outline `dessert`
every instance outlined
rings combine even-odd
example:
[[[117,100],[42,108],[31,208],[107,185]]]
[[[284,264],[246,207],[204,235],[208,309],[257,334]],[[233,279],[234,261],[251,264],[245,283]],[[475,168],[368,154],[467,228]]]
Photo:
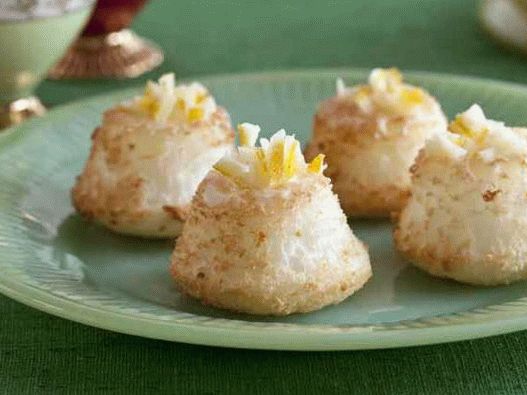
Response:
[[[487,119],[481,108],[475,104],[465,112],[457,116],[450,126],[450,133],[434,136],[420,153],[412,169],[413,181],[411,196],[401,213],[394,236],[397,249],[418,267],[435,276],[448,278],[469,284],[488,285],[507,284],[527,277],[527,244],[524,236],[527,231],[527,134],[526,129],[510,128],[499,122]]]
[[[92,137],[92,146],[89,158],[72,191],[73,203],[78,212],[88,219],[93,219],[119,233],[148,237],[174,237],[179,234],[198,185],[215,163],[233,146],[234,136],[228,113],[218,105],[205,87],[198,83],[176,86],[173,73],[161,77],[158,83],[148,82],[143,96],[118,105],[105,112],[101,126],[96,129]]]
[[[240,147],[225,155],[201,183],[194,198],[189,216],[172,257],[171,272],[182,291],[210,305],[246,313],[278,315],[312,311],[341,301],[362,287],[372,274],[367,249],[353,234],[339,205],[338,199],[332,191],[330,180],[323,175],[324,157],[320,154],[309,163],[305,163],[298,140],[281,130],[268,139],[261,138],[259,147],[255,146],[260,127],[243,123],[240,128]]]
[[[347,215],[355,217],[387,217],[392,212],[399,210],[407,197],[411,182],[409,169],[426,140],[430,137],[445,130],[447,123],[440,106],[432,96],[422,89],[404,83],[400,72],[396,69],[374,69],[370,74],[368,84],[351,87],[346,87],[341,79],[337,80],[337,95],[321,103],[314,118],[314,126],[312,139],[305,152],[307,160],[313,158],[320,153],[324,153],[327,158],[328,167],[326,173],[332,180],[335,192],[339,197],[344,211]]]

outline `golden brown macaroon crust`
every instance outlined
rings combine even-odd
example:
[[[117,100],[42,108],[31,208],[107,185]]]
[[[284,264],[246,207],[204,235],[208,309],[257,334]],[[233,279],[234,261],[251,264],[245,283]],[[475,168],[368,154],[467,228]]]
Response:
[[[465,265],[470,261],[470,257],[462,251],[461,247],[453,247],[447,238],[442,239],[441,245],[435,246],[429,246],[425,248],[414,248],[410,247],[412,238],[418,235],[414,232],[412,235],[408,233],[404,235],[399,226],[400,225],[396,225],[393,230],[393,237],[397,251],[405,258],[420,267],[424,268],[431,274],[438,277],[446,278],[448,276],[442,273],[448,273],[453,271],[458,267]],[[416,231],[418,234],[423,232]],[[427,223],[424,227],[427,228]]]
[[[393,237],[396,249],[402,256],[419,268],[436,277],[443,278],[477,286],[493,286],[507,284],[526,277],[520,271],[515,274],[498,278],[490,277],[483,279],[472,280],[461,273],[461,269],[471,264],[482,267],[497,268],[506,268],[510,262],[518,260],[514,250],[507,253],[491,250],[480,258],[474,263],[475,258],[468,253],[469,241],[456,245],[452,244],[445,229],[437,229],[441,240],[433,245],[429,244],[423,247],[417,247],[412,241],[416,239],[423,240],[426,233],[430,228],[430,218],[437,208],[427,208],[425,220],[417,224],[413,222],[403,232],[398,222],[393,230]],[[480,155],[471,155],[454,165],[451,159],[444,156],[428,155],[425,150],[421,150],[418,155],[414,164],[411,169],[412,182],[417,183],[422,178],[422,173],[426,167],[433,166],[439,169],[447,169],[460,183],[470,185],[476,180],[473,169],[482,167],[489,168],[494,165],[499,164],[505,166],[511,162],[500,157],[491,162],[487,162]],[[495,204],[500,195],[505,192],[498,188],[491,187],[492,181],[487,188],[480,188],[480,197],[486,204],[487,209],[497,215],[502,214],[502,209]],[[512,176],[503,168],[502,172],[498,174],[498,178],[508,179]],[[449,198],[455,200],[461,199],[461,195],[450,193]],[[527,168],[527,160],[518,158],[522,168]],[[431,178],[430,183],[434,185],[442,181],[437,178]]]
[[[410,193],[410,185],[403,186],[399,183],[386,184],[381,187],[373,187],[356,180],[346,178],[346,182],[341,181],[342,176],[338,160],[362,149],[366,149],[377,142],[382,141],[399,140],[400,134],[382,134],[378,132],[376,118],[380,115],[376,113],[369,115],[364,114],[354,102],[337,97],[333,97],[323,102],[314,118],[313,136],[305,151],[306,160],[311,160],[320,153],[325,153],[328,166],[325,173],[333,182],[333,189],[338,196],[344,212],[351,217],[388,217],[402,208],[407,200]],[[395,129],[402,128],[404,124],[410,122],[410,117],[394,116],[388,121]]]
[[[425,248],[414,249],[409,246],[409,235],[403,237],[398,227],[395,227],[393,235],[395,244],[398,251],[403,257],[432,276],[440,278],[452,280],[465,284],[469,284],[477,286],[493,286],[507,284],[517,280],[511,278],[509,282],[501,279],[488,278],[484,284],[481,280],[473,281],[464,277],[462,279],[457,273],[460,268],[468,265],[474,259],[460,249],[453,246],[446,239],[438,246],[428,246]],[[484,258],[477,264],[481,266],[498,267],[505,267],[507,262],[511,257],[504,254],[487,253]],[[521,275],[517,277],[521,280]]]
[[[127,224],[132,225],[139,224],[154,213],[150,210],[141,208],[144,194],[144,180],[140,177],[131,175],[121,178],[113,188],[109,188],[101,176],[94,160],[97,155],[103,154],[108,168],[125,168],[129,162],[129,156],[124,150],[133,151],[142,149],[140,142],[137,137],[137,128],[144,128],[145,134],[144,139],[148,137],[154,121],[135,111],[123,106],[119,106],[108,110],[104,113],[102,126],[96,128],[91,137],[92,143],[88,161],[71,192],[73,206],[83,217],[89,220],[100,220],[113,230],[117,230]],[[208,121],[194,121],[184,133],[191,133],[202,130],[207,126],[215,125],[225,131],[224,135],[218,137],[203,133],[203,138],[209,146],[214,147],[232,143],[234,139],[234,131],[231,126],[229,116],[224,108],[219,106]],[[176,221],[184,221],[189,209],[189,205],[182,206],[169,205],[159,208],[165,211],[167,217]],[[160,126],[155,132],[173,135],[172,123],[168,122],[167,126]],[[155,159],[155,155],[147,152],[141,157],[146,160]],[[161,224],[160,233],[165,230]],[[132,119],[134,126],[129,126]]]
[[[370,188],[357,182],[352,188],[342,185],[335,185],[333,189],[338,196],[350,196],[347,198],[339,199],[344,212],[348,213],[348,216],[352,218],[382,218],[394,216],[403,208],[410,195],[410,188],[402,189],[393,185],[389,185],[381,189]]]
[[[305,283],[301,289],[289,293],[283,297],[278,297],[261,293],[255,293],[242,287],[238,288],[224,288],[207,284],[205,274],[199,272],[196,281],[180,275],[173,269],[172,274],[178,281],[178,289],[183,293],[193,298],[199,299],[203,304],[240,313],[248,313],[262,315],[284,316],[296,313],[305,313],[315,311],[327,306],[338,304],[363,287],[366,282],[372,277],[371,269],[364,269],[354,272],[352,276],[342,279],[340,283],[334,284],[324,289],[313,283]],[[292,304],[290,300],[296,300]]]
[[[268,241],[268,229],[276,229],[283,222],[280,213],[308,203],[314,198],[314,191],[322,187],[329,188],[329,180],[324,177],[315,177],[312,182],[293,190],[290,196],[283,198],[277,194],[271,198],[263,200],[256,198],[254,190],[246,189],[241,191],[237,205],[244,210],[233,210],[232,201],[212,207],[208,206],[204,200],[204,184],[200,186],[194,198],[187,222],[188,228],[198,223],[205,228],[210,219],[219,230],[216,237],[197,243],[193,235],[183,231],[174,252],[170,269],[172,276],[176,279],[181,292],[200,300],[205,304],[234,311],[270,315],[286,315],[295,312],[306,312],[316,310],[329,304],[338,303],[362,287],[372,274],[370,266],[360,271],[350,270],[340,281],[324,288],[317,284],[309,281],[297,287],[279,292],[269,292],[275,282],[272,272],[266,273],[268,263],[260,256],[254,256],[253,252]],[[226,287],[222,280],[217,281],[218,273],[228,276],[234,262],[220,258],[215,259],[204,271],[197,272],[194,277],[189,276],[185,267],[192,267],[200,250],[223,250],[226,254],[240,258],[237,268],[258,273],[258,279],[254,284],[250,281],[238,287]],[[353,243],[342,250],[342,259],[348,262],[357,247],[354,243],[363,244],[355,238]],[[212,180],[220,188],[224,187],[228,189],[231,183],[217,173]],[[262,218],[265,225],[258,229],[254,229],[255,218]],[[321,276],[328,270],[324,262],[319,269]],[[253,230],[241,236],[239,230],[244,228]],[[233,234],[232,229],[238,230]]]

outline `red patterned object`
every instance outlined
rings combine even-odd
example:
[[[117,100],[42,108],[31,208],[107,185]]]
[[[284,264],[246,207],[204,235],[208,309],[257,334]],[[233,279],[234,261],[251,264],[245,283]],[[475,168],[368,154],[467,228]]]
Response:
[[[99,0],[93,13],[82,34],[82,36],[94,36],[114,32],[116,32],[128,27],[137,13],[143,8],[147,0]]]
[[[163,54],[160,48],[154,44],[140,37],[127,28],[148,0],[98,0],[96,7],[82,34],[68,50],[64,57],[49,71],[49,78],[56,79],[118,78],[133,78],[151,70],[163,62]]]

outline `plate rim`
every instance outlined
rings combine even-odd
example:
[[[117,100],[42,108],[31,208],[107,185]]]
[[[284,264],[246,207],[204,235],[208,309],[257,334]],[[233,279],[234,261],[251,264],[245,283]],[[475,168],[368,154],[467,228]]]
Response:
[[[372,68],[360,67],[340,67],[289,68],[287,69],[231,72],[208,74],[194,74],[181,78],[177,78],[177,82],[187,82],[198,81],[203,82],[230,79],[258,79],[274,77],[280,79],[290,76],[309,76],[315,73],[340,74],[345,79],[346,75],[365,76],[370,72]],[[144,88],[144,84],[138,83],[128,87],[113,89],[105,93],[98,93],[57,105],[51,108],[44,117],[35,117],[26,121],[22,124],[9,127],[0,132],[0,149],[11,140],[23,133],[15,132],[30,128],[34,124],[69,109],[85,103],[114,96],[118,97],[126,92],[137,92]],[[527,93],[527,85],[517,82],[493,78],[487,78],[473,75],[400,68],[406,79],[418,79],[423,78],[431,80],[438,80],[451,79],[460,82],[487,85],[491,84],[504,88],[518,90]]]
[[[268,322],[254,322],[232,319],[206,317],[207,324],[192,322],[177,322],[152,318],[140,317],[82,303],[55,295],[27,284],[19,283],[10,287],[7,281],[0,281],[0,293],[18,302],[57,317],[101,329],[136,336],[154,339],[208,346],[249,349],[295,351],[333,351],[394,348],[429,345],[476,339],[510,333],[527,328],[527,315],[518,312],[513,317],[507,316],[496,320],[499,310],[492,313],[493,319],[487,320],[490,312],[485,312],[488,308],[479,309],[475,314],[482,320],[431,326],[415,325],[402,328],[375,331],[376,325],[366,326],[347,325],[343,326],[278,323]],[[244,325],[231,326],[214,325],[218,322],[227,322],[232,325],[240,323]],[[262,342],[262,333],[265,328],[266,339]],[[302,336],[297,336],[299,328],[303,330]],[[204,316],[187,314],[197,318]],[[443,318],[436,315],[432,320]],[[418,320],[407,321],[415,324]],[[138,322],[148,324],[138,326]],[[457,330],[447,331],[453,328]]]
[[[135,316],[99,306],[86,304],[52,293],[15,279],[10,279],[9,275],[0,277],[0,293],[29,306],[56,316],[99,328],[127,334],[172,341],[215,346],[258,349],[293,350],[341,350],[387,348],[435,344],[503,334],[527,328],[527,297],[497,305],[440,316],[426,317],[400,322],[366,325],[323,325],[246,321],[238,319],[215,318],[185,313],[190,318],[176,321]],[[194,77],[206,84],[211,81],[248,79],[250,80],[296,78],[304,77],[311,78],[322,73],[359,77],[367,74],[368,70],[360,68],[321,68],[317,69],[306,69],[218,74]],[[4,150],[13,140],[22,139],[41,122],[51,122],[57,117],[73,108],[105,98],[124,96],[138,91],[142,87],[138,85],[76,100],[57,107],[49,112],[48,116],[10,129],[0,136],[0,159]],[[405,72],[411,79],[422,79],[479,84],[517,90],[527,97],[527,87],[520,84],[491,79],[425,71]],[[199,317],[204,318],[207,323],[191,321]],[[262,332],[265,327],[266,338],[262,342]],[[290,336],[300,330],[303,336]],[[137,325],[137,323],[148,323],[148,325]],[[454,327],[453,331],[444,330]]]

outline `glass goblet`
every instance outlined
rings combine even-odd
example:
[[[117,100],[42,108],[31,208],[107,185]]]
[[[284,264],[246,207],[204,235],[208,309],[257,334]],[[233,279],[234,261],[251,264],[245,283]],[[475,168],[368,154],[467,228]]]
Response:
[[[160,48],[154,44],[140,37],[128,28],[134,18],[143,7],[147,0],[98,0],[94,11],[81,36],[75,41],[66,54],[50,71],[49,77],[53,79],[60,79],[115,78],[132,78],[151,70],[163,62],[163,54]]]
[[[93,0],[0,0],[0,129],[19,123],[30,116],[43,114],[46,110],[39,99],[33,95],[34,88],[45,76],[48,69],[63,53],[83,27],[91,12],[93,4]]]

